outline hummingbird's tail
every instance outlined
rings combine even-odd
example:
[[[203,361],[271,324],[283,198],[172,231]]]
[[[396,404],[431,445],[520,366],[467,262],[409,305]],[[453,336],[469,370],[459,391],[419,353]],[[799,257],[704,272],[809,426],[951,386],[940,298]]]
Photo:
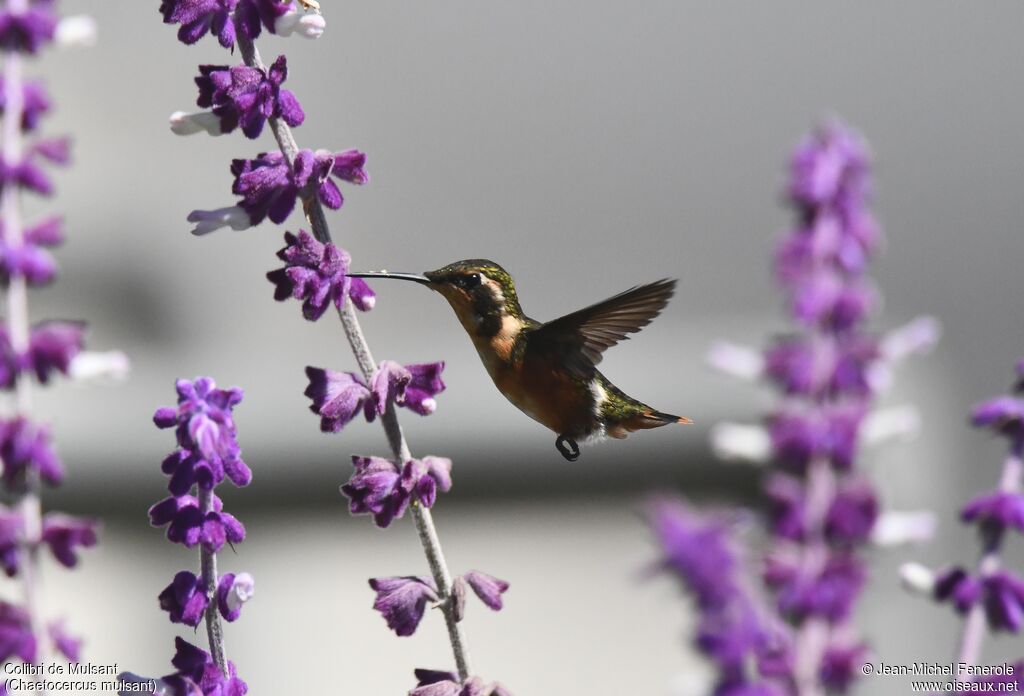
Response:
[[[658,428],[670,424],[692,424],[693,422],[690,418],[664,413],[645,406],[644,410],[617,421],[608,423],[606,427],[606,435],[618,439],[625,438],[628,434],[637,430]]]

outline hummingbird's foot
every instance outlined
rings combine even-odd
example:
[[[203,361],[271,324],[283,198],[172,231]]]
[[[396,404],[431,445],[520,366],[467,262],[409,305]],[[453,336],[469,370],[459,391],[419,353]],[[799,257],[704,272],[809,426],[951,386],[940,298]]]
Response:
[[[580,449],[576,441],[565,435],[560,435],[556,440],[556,448],[563,457],[568,461],[574,461],[578,459],[580,455]]]

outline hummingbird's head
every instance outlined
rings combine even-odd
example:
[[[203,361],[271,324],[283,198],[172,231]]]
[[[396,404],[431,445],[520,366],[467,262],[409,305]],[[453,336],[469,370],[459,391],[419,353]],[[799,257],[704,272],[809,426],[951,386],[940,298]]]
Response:
[[[481,258],[454,262],[434,271],[424,273],[431,288],[443,295],[455,311],[467,331],[480,336],[494,336],[502,330],[503,322],[508,318],[518,320],[522,318],[522,311],[519,304],[514,283],[510,275],[497,263]]]

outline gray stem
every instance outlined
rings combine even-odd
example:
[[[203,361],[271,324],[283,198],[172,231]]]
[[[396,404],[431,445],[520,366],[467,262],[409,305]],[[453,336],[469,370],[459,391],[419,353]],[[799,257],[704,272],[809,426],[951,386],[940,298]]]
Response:
[[[208,551],[201,543],[200,548],[200,560],[202,588],[208,599],[208,604],[204,613],[211,656],[223,675],[228,676],[227,662],[223,630],[217,605],[217,594],[218,575],[216,554]],[[204,519],[208,513],[213,510],[213,491],[199,487],[198,494],[200,511]]]
[[[415,503],[411,508],[415,524],[432,575],[439,592],[440,604],[445,620],[457,670],[461,681],[467,680],[471,672],[464,631],[456,618],[452,598],[452,581],[430,510]],[[365,378],[369,382],[377,366],[351,304],[346,300],[338,313],[350,347]],[[411,458],[410,450],[402,432],[393,404],[389,404],[381,423],[396,462],[400,465]],[[303,196],[304,209],[316,239],[323,243],[331,243],[330,231],[318,196],[313,192]],[[278,118],[269,118],[269,125],[290,167],[299,149],[289,126]],[[257,48],[242,32],[237,32],[237,41],[243,60],[248,66],[265,70]]]
[[[42,519],[38,473],[30,466],[26,471],[25,490],[19,501],[24,524],[24,561],[20,567],[25,605],[31,631],[37,640],[37,662],[43,663],[47,661],[48,643],[39,609],[40,573],[39,554],[42,532]],[[4,107],[2,130],[3,161],[7,164],[16,164],[22,159],[21,123],[24,111],[22,67],[22,60],[17,50],[5,52],[3,70],[6,100]],[[27,283],[24,277],[13,275],[9,280],[6,298],[7,312],[6,323],[12,350],[20,355],[29,348],[30,329],[28,313]],[[24,234],[18,187],[12,184],[4,187],[0,199],[0,216],[3,220],[5,240],[9,246],[18,247],[23,243]],[[27,417],[31,409],[32,393],[30,380],[20,374],[15,381],[16,414]],[[9,0],[7,8],[14,12],[24,11],[28,8],[25,0]],[[34,676],[38,693],[45,694],[38,676]]]

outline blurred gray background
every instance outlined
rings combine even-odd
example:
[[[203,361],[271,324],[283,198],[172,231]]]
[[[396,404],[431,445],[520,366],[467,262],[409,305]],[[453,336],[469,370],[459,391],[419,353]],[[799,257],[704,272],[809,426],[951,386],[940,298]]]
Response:
[[[496,259],[517,278],[523,307],[537,319],[550,319],[643,281],[675,276],[680,291],[661,319],[605,356],[604,371],[631,395],[697,421],[693,428],[666,428],[591,448],[573,465],[555,454],[552,435],[517,412],[496,392],[446,304],[416,285],[378,283],[378,306],[363,322],[376,355],[406,362],[445,359],[447,389],[434,416],[403,419],[414,452],[453,457],[455,485],[435,513],[453,569],[480,568],[512,581],[504,613],[471,605],[467,629],[478,673],[524,694],[698,693],[708,674],[688,646],[691,614],[671,581],[640,579],[655,554],[639,513],[649,492],[678,491],[701,503],[751,503],[758,472],[711,459],[707,428],[722,419],[755,421],[769,402],[765,392],[710,372],[702,356],[718,337],[758,345],[785,325],[767,266],[772,243],[790,221],[780,201],[785,162],[797,139],[822,118],[837,114],[866,135],[876,155],[877,206],[889,243],[873,272],[887,299],[880,329],[930,312],[946,327],[939,350],[903,368],[887,403],[915,403],[923,412],[921,437],[868,457],[887,503],[898,509],[933,507],[940,517],[939,540],[924,547],[873,552],[874,576],[858,615],[877,656],[887,662],[950,659],[959,623],[948,610],[901,593],[894,573],[902,560],[975,562],[976,544],[955,522],[958,503],[997,479],[1003,444],[965,427],[970,405],[1007,387],[1024,343],[1020,266],[1024,253],[1024,100],[1020,93],[1024,7],[1018,2],[610,2],[323,2],[329,30],[320,41],[260,39],[265,58],[288,52],[291,88],[308,114],[296,137],[303,146],[367,151],[371,185],[345,188],[346,206],[330,218],[334,235],[363,268],[422,270],[471,256]],[[297,304],[275,304],[264,273],[275,266],[282,230],[271,226],[193,239],[184,218],[191,209],[231,205],[229,160],[274,147],[272,139],[174,137],[166,124],[171,111],[194,109],[196,64],[234,62],[211,38],[186,48],[160,20],[157,1],[69,0],[63,10],[96,16],[102,34],[94,49],[53,53],[37,64],[61,107],[47,130],[74,133],[76,164],[59,178],[58,208],[69,225],[60,282],[32,297],[32,316],[85,318],[92,349],[124,349],[135,364],[131,380],[118,386],[60,386],[39,395],[38,414],[51,420],[70,476],[45,502],[104,519],[104,540],[76,572],[47,572],[47,602],[88,638],[87,658],[152,675],[168,672],[174,632],[154,599],[173,573],[195,559],[147,526],[146,508],[164,494],[158,465],[173,439],[150,424],[154,407],[173,402],[175,377],[206,374],[247,391],[236,418],[254,484],[223,496],[249,529],[249,539],[221,567],[254,572],[258,595],[227,633],[229,651],[254,693],[400,694],[412,685],[412,667],[449,667],[441,620],[430,616],[413,638],[396,639],[373,610],[366,577],[425,572],[410,521],[384,532],[348,515],[336,487],[350,475],[349,453],[385,453],[379,427],[355,423],[338,436],[321,435],[302,395],[305,364],[354,369],[337,322],[304,323]],[[878,678],[861,683],[861,693],[906,693],[905,680]],[[992,660],[1021,654],[1021,641],[1003,638],[986,646]]]

